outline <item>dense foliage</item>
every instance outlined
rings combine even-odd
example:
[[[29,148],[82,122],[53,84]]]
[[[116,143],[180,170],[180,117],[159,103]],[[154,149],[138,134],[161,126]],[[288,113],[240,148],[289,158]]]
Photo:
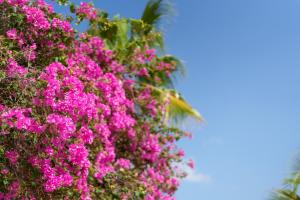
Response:
[[[179,185],[179,180],[185,175],[176,163],[181,163],[184,152],[176,147],[175,141],[189,134],[170,125],[169,120],[187,114],[200,118],[199,114],[188,105],[176,91],[172,89],[172,74],[179,70],[179,61],[172,56],[155,53],[163,46],[162,34],[146,19],[151,20],[151,14],[144,15],[144,19],[109,19],[107,13],[98,10],[88,3],[82,3],[78,6],[69,3],[73,17],[66,17],[55,12],[52,6],[42,0],[31,1],[27,0],[0,0],[0,126],[0,199],[128,199],[165,200],[174,199],[173,195]],[[80,33],[73,28],[72,22],[78,23],[86,19],[90,23],[88,32]],[[154,5],[152,1],[147,7]],[[64,4],[68,1],[58,1]]]

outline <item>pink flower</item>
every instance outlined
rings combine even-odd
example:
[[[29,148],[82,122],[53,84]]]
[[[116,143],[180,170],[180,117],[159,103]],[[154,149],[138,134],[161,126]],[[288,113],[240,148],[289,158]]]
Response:
[[[79,138],[82,139],[83,142],[88,144],[92,144],[94,139],[94,136],[92,131],[86,127],[85,126],[81,128],[79,132]]]
[[[80,6],[76,11],[77,14],[85,15],[87,18],[87,19],[91,20],[96,18],[97,16],[97,10],[90,4],[86,2],[82,2],[81,1]]]
[[[126,159],[120,158],[122,159],[118,159],[116,163],[116,164],[122,168],[126,169],[130,169],[131,165],[131,161]]]
[[[54,149],[51,147],[49,146],[45,148],[45,153],[47,153],[47,155],[52,156],[54,155]]]
[[[157,111],[158,105],[157,107],[157,102],[154,98],[153,100],[149,101],[151,102],[145,107],[150,110],[150,113],[152,117],[155,117],[157,115]]]
[[[6,32],[7,37],[12,40],[16,40],[17,38],[17,30],[14,28],[9,30]]]
[[[138,73],[139,76],[143,76],[148,77],[150,76],[148,71],[147,68],[143,67]]]
[[[188,166],[192,169],[196,168],[195,167],[195,165],[194,160],[190,159],[187,164],[188,164]]]
[[[4,105],[0,104],[0,112],[4,111],[5,107]]]
[[[141,145],[143,150],[142,154],[142,158],[150,161],[153,162],[155,161],[161,152],[162,149],[161,148],[160,143],[159,145],[158,135],[153,135],[151,134],[146,137]]]
[[[185,151],[181,149],[178,151],[178,156],[180,157],[184,157],[185,155]]]
[[[27,21],[33,25],[37,30],[48,30],[50,28],[50,24],[47,19],[44,12],[38,8],[34,7],[27,6],[23,6],[22,8],[27,18]]]
[[[31,44],[33,45],[30,45],[23,49],[24,53],[25,56],[28,61],[31,61],[36,59],[36,53],[35,51],[37,47],[35,43]]]
[[[5,152],[5,155],[6,157],[12,165],[14,165],[18,162],[19,156],[18,152],[16,150],[13,150]]]
[[[149,63],[150,62],[155,58],[156,54],[156,49],[149,49],[148,45],[146,48],[145,55],[146,55],[146,59]]]
[[[53,124],[57,126],[56,127],[57,131],[60,136],[62,140],[66,140],[70,138],[73,134],[76,129],[75,125],[72,119],[71,118],[56,114],[51,114],[47,116],[47,121],[49,124]]]
[[[155,199],[152,195],[148,194],[145,198],[145,200],[155,200]]]
[[[73,178],[69,173],[65,173],[61,175],[62,179],[62,185],[66,187],[71,186],[73,182]]]
[[[28,3],[28,0],[7,0],[7,3],[13,6],[20,6],[24,5]]]
[[[133,129],[129,129],[127,133],[129,139],[132,139],[136,137],[136,131]]]
[[[112,117],[111,120],[111,128],[113,128],[115,130],[123,130],[130,127],[134,126],[135,122],[135,121],[132,117],[128,115],[124,112],[115,112]]]
[[[187,138],[192,139],[193,137],[192,133],[191,133],[187,131],[185,131],[184,134],[184,136],[189,137]]]
[[[172,178],[169,180],[169,184],[173,187],[178,187],[180,184],[179,180],[176,178]]]
[[[47,3],[43,0],[37,0],[38,7],[47,9],[49,13],[53,13],[54,11],[53,6]]]
[[[26,130],[31,132],[40,133],[44,131],[44,127],[41,125],[36,121],[30,117],[27,116],[30,115],[31,111],[31,109],[21,109],[15,108],[17,109],[12,109],[8,110],[1,115],[0,117],[4,123],[5,122],[9,127],[13,128],[13,127],[18,129],[19,130]]]
[[[88,151],[85,146],[81,143],[79,144],[71,144],[69,147],[69,159],[73,164],[78,166],[82,168],[86,168],[90,166],[90,161],[88,159],[88,155],[89,155]]]
[[[9,170],[5,168],[6,169],[2,169],[1,171],[1,174],[6,175],[9,173]]]
[[[67,21],[62,20],[58,18],[53,18],[52,22],[52,26],[53,28],[57,28],[62,30],[66,33],[69,34],[73,34],[74,32],[74,31],[70,23]]]
[[[9,189],[9,192],[6,196],[7,199],[15,199],[19,190],[20,190],[20,185],[19,181],[16,181],[12,182],[8,189]]]
[[[28,74],[28,70],[25,68],[19,65],[18,64],[17,62],[12,59],[10,59],[8,60],[7,73],[8,77],[12,77],[13,78],[17,76],[22,77],[26,76]]]

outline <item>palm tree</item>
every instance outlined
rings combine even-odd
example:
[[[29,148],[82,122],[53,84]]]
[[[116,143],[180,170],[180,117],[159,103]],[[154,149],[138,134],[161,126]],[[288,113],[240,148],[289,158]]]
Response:
[[[284,183],[284,187],[273,192],[273,193],[270,200],[300,200],[300,196],[299,196],[298,192],[300,184],[300,154],[297,159],[292,173],[289,178],[285,179]]]
[[[171,79],[165,81],[164,87],[165,86],[171,85],[171,88],[163,87],[155,87],[157,86],[147,84],[147,86],[159,94],[161,101],[168,104],[165,117],[165,123],[171,119],[176,122],[178,122],[182,119],[188,117],[192,117],[200,121],[203,121],[203,118],[200,113],[189,104],[182,96],[179,92],[174,89],[173,83]],[[149,29],[145,29],[145,35],[152,31],[156,32],[159,31],[159,26],[161,21],[163,17],[170,15],[173,11],[173,6],[169,2],[162,0],[149,0],[145,8],[141,18],[142,22],[148,25]],[[183,74],[184,72],[184,68],[182,62],[174,56],[167,55],[168,59],[171,59],[175,61],[177,65],[177,69]],[[155,43],[161,43],[160,47],[164,47],[163,39]]]

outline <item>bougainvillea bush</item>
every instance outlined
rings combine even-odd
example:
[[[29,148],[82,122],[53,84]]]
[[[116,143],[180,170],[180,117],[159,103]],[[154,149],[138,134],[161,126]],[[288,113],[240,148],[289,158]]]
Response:
[[[55,12],[52,6],[42,0],[33,1],[25,0],[0,0],[0,126],[0,199],[108,199],[122,199],[171,200],[179,185],[179,181],[184,175],[177,165],[182,159],[184,152],[176,147],[175,141],[188,134],[168,124],[170,106],[172,99],[166,98],[165,94],[176,95],[175,91],[167,90],[167,83],[174,72],[178,70],[177,62],[169,56],[159,56],[154,47],[161,35],[139,20],[109,19],[106,13],[98,10],[88,3],[82,3],[77,6],[69,4],[74,17],[67,17]],[[77,32],[72,24],[79,23],[84,20],[91,22],[88,32]],[[131,33],[126,29],[130,23]]]

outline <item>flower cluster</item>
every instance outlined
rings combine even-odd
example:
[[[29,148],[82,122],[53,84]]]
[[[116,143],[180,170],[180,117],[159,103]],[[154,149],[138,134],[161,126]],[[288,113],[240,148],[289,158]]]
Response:
[[[76,11],[76,12],[78,15],[82,15],[86,16],[87,19],[91,20],[96,18],[97,16],[97,10],[90,4],[86,2],[82,2],[81,1],[80,6]]]
[[[0,107],[0,159],[0,177],[4,184],[0,183],[0,199],[60,199],[64,196],[68,199],[121,199],[172,200],[174,193],[179,186],[178,175],[174,170],[175,162],[180,161],[182,154],[178,153],[174,142],[180,131],[169,128],[163,119],[165,105],[155,91],[139,82],[142,78],[151,82],[151,78],[166,77],[176,69],[173,64],[160,59],[155,50],[146,45],[132,50],[127,62],[119,58],[117,52],[109,49],[102,38],[86,33],[78,35],[69,21],[53,11],[53,7],[42,0],[33,1],[21,0],[0,0],[0,11],[7,14],[0,19],[12,26],[0,26],[1,32],[5,33],[4,40],[6,52],[0,65],[0,72],[6,76],[0,79],[1,88]],[[93,21],[98,20],[98,10],[88,3],[82,3],[75,9],[75,14]],[[194,163],[190,160],[188,165],[194,168]],[[15,16],[22,20],[16,24]]]
[[[17,77],[15,76],[25,77],[28,72],[29,71],[25,68],[19,65],[18,64],[17,62],[12,59],[10,59],[8,60],[7,71],[7,75],[12,78]]]
[[[53,28],[60,29],[65,33],[70,35],[74,34],[74,31],[70,23],[71,22],[65,21],[67,20],[62,20],[58,18],[53,18],[52,21],[51,25]]]
[[[37,122],[36,120],[31,117],[30,118],[31,110],[30,108],[26,108],[20,109],[22,108],[17,108],[15,109],[5,109],[0,116],[0,119],[2,123],[4,123],[11,128],[14,128],[18,130],[27,130],[31,132],[38,133],[40,133],[44,131],[44,127]]]
[[[31,23],[33,26],[34,27],[41,30],[47,30],[50,28],[50,24],[48,20],[45,16],[44,12],[40,9],[35,7],[27,6],[23,6],[22,9],[26,16],[28,23]]]

